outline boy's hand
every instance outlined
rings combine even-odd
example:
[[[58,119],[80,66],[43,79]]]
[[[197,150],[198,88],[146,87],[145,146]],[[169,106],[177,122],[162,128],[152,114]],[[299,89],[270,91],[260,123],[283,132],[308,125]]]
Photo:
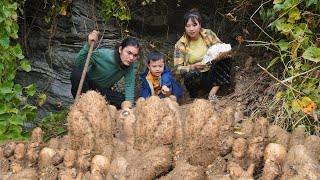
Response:
[[[166,96],[170,96],[171,94],[171,92],[169,88],[165,85],[163,86],[162,87],[161,92]]]
[[[100,32],[95,30],[94,30],[89,34],[88,38],[88,42],[90,45],[92,41],[93,41],[97,42],[100,35]]]

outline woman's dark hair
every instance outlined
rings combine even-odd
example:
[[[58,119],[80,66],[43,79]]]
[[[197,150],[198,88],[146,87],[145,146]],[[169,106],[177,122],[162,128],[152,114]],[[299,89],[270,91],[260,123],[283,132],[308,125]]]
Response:
[[[153,51],[149,53],[147,57],[147,64],[149,64],[151,60],[153,61],[157,61],[161,59],[164,59],[162,54],[160,52],[156,51]]]
[[[202,18],[200,14],[197,10],[198,9],[192,9],[188,11],[184,16],[184,24],[185,26],[190,18],[192,22],[195,23],[196,23],[196,19],[201,25],[202,21]]]
[[[137,42],[137,39],[133,38],[126,38],[126,40],[125,38],[119,46],[120,47],[121,45],[122,49],[128,46],[133,46],[137,48],[141,48],[139,46],[138,40]]]
[[[132,46],[140,49],[140,46],[137,40],[138,39],[132,38],[127,38],[123,40],[121,44],[117,45],[116,44],[115,51],[115,59],[119,61],[119,62],[121,66],[122,60],[121,62],[120,58],[119,48],[121,45],[122,49],[128,46]]]

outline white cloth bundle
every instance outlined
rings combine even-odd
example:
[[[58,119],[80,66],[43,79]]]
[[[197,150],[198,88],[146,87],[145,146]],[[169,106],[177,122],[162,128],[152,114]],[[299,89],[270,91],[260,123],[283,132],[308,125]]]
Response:
[[[205,65],[206,64],[211,63],[211,61],[215,60],[218,56],[220,53],[225,52],[231,51],[231,46],[232,45],[223,43],[220,43],[216,44],[210,47],[204,56],[202,61],[200,62]]]

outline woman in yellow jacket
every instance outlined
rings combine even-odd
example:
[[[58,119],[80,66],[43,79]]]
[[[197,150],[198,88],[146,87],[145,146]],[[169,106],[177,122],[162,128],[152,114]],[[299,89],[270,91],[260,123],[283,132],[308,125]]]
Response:
[[[211,66],[205,65],[201,62],[205,54],[209,48],[213,45],[222,42],[210,29],[205,29],[201,27],[202,19],[198,11],[194,9],[192,9],[185,14],[184,18],[185,28],[185,32],[184,34],[175,45],[174,56],[174,60],[175,70],[176,74],[184,75],[184,83],[188,91],[191,98],[196,98],[200,89],[207,89],[209,92],[208,99],[214,101],[218,100],[216,94],[220,86],[230,84],[230,79],[231,63],[232,61],[230,53],[224,53],[218,56],[213,62]]]

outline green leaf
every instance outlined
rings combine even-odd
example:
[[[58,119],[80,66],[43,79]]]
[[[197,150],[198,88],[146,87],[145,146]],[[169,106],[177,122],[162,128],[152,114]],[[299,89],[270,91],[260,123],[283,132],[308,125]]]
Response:
[[[61,127],[60,127],[58,128],[57,129],[57,133],[60,134],[67,132],[65,131],[67,130]]]
[[[1,84],[1,93],[6,94],[7,93],[11,93],[12,92],[12,88],[14,83],[12,82],[3,82],[5,83]]]
[[[302,56],[304,59],[312,61],[317,63],[320,62],[320,48],[313,47],[309,47],[309,48],[305,50],[305,51],[302,55]]]
[[[23,120],[20,115],[12,115],[8,120],[8,121],[10,124],[19,125],[23,125]]]
[[[51,17],[49,16],[45,16],[45,22],[48,23],[51,21]]]
[[[0,121],[6,121],[11,115],[12,114],[6,113],[2,114],[0,114]]]
[[[28,104],[24,106],[21,111],[21,115],[24,115],[26,119],[26,121],[28,121],[32,120],[36,117],[37,111],[37,107],[36,107]]]
[[[293,111],[297,113],[298,112],[302,109],[301,108],[297,101],[298,100],[294,100],[293,102],[292,100],[292,107]]]
[[[8,133],[5,134],[11,139],[21,139],[21,135],[20,135],[22,131],[22,128],[18,125],[10,125]]]
[[[308,8],[311,4],[315,3],[316,0],[306,0],[306,7]]]
[[[3,70],[4,68],[4,66],[2,62],[0,62],[0,70]]]
[[[7,112],[7,108],[6,104],[0,104],[0,114],[3,114]]]
[[[307,64],[305,64],[301,66],[301,70],[306,71],[310,69],[311,68],[309,64],[305,63]]]
[[[282,28],[282,32],[285,33],[290,33],[292,31],[293,25],[291,24],[284,24],[284,26]]]
[[[13,91],[12,93],[8,93],[3,96],[4,99],[8,102],[12,100],[15,95]]]
[[[280,58],[281,57],[277,57],[273,59],[269,64],[267,68],[268,69],[274,65]]]
[[[20,63],[20,66],[24,71],[29,72],[30,72],[31,68],[31,67],[28,61],[24,60],[23,59]]]
[[[296,61],[298,62],[295,62],[295,68],[298,69],[302,66],[302,63],[300,61]]]
[[[36,85],[34,84],[32,84],[26,87],[25,88],[26,93],[30,96],[33,96],[35,94],[36,90]]]
[[[301,101],[303,106],[304,107],[305,107],[311,102],[313,101],[308,97],[303,97]]]
[[[274,0],[273,3],[274,4],[279,4],[283,2],[283,0]]]
[[[45,102],[47,98],[47,95],[43,93],[38,97],[37,101],[39,106],[41,107]]]
[[[299,20],[301,18],[300,14],[301,14],[300,10],[296,7],[295,7],[291,9],[288,14],[289,17],[294,19],[295,20]]]
[[[23,59],[24,57],[22,53],[22,52],[21,48],[19,44],[18,44],[12,48],[12,51],[14,55],[20,59]]]
[[[9,47],[9,43],[10,43],[9,37],[0,37],[0,45],[5,49],[7,49]]]
[[[18,113],[18,109],[14,108],[12,108],[10,109],[6,112],[11,113],[17,114]]]
[[[18,98],[22,95],[22,91],[23,89],[21,85],[20,84],[16,84],[15,83],[14,88],[15,97]]]
[[[0,135],[1,135],[6,132],[7,129],[6,125],[8,124],[4,121],[0,121]]]
[[[279,46],[281,51],[287,51],[289,48],[289,43],[286,41],[282,39],[279,41]]]

